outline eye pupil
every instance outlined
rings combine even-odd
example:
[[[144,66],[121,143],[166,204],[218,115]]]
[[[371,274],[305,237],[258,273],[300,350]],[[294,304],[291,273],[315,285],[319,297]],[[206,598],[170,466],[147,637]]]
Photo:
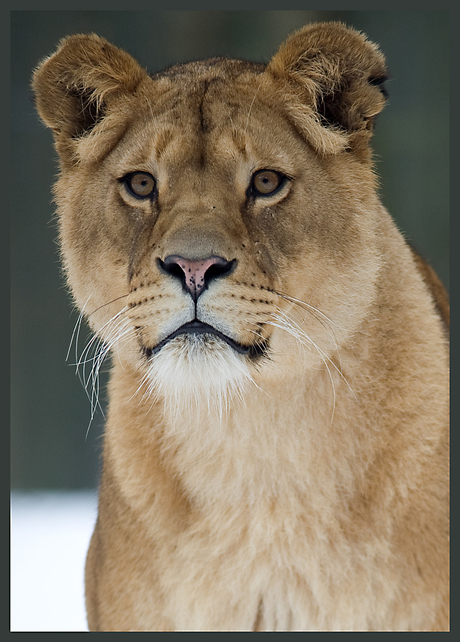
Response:
[[[262,195],[268,195],[276,191],[280,186],[283,180],[282,175],[273,170],[260,170],[253,175],[252,182],[253,189],[258,193]]]
[[[155,188],[156,184],[155,180],[150,174],[143,172],[138,172],[131,174],[126,177],[126,183],[130,191],[136,196],[143,198],[150,196],[153,192]]]

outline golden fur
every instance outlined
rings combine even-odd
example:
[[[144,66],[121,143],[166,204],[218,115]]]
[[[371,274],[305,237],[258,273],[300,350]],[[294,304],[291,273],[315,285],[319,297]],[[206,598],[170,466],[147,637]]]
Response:
[[[267,66],[223,58],[179,65],[151,77],[128,55],[96,35],[69,36],[35,72],[33,83],[39,115],[53,131],[62,169],[55,188],[63,262],[75,301],[113,355],[98,518],[88,555],[86,573],[88,622],[93,631],[294,630],[427,631],[448,629],[448,337],[439,311],[449,308],[444,291],[431,270],[407,245],[378,198],[369,145],[374,117],[384,108],[385,61],[380,51],[361,34],[336,22],[308,25],[286,41]],[[197,326],[172,334],[195,319],[209,326]]]

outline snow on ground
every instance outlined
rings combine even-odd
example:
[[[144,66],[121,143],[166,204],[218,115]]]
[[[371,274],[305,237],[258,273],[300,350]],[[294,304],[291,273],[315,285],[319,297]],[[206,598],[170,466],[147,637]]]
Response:
[[[11,631],[45,632],[50,631],[87,631],[84,603],[84,566],[86,553],[96,518],[97,496],[95,491],[71,492],[25,492],[13,491],[11,499]]]

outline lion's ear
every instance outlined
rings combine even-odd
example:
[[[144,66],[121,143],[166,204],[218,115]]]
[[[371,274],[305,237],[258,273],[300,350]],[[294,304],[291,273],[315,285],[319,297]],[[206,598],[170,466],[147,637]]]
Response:
[[[279,86],[287,108],[295,122],[319,152],[326,154],[336,153],[345,148],[352,148],[361,156],[365,157],[374,117],[382,110],[386,99],[384,83],[388,76],[384,58],[377,46],[356,30],[348,28],[342,23],[314,23],[291,35],[268,64],[267,71],[276,81]]]
[[[41,63],[34,72],[32,83],[37,110],[44,123],[53,130],[58,151],[64,159],[70,154],[75,154],[76,141],[85,134],[89,132],[110,113],[110,108],[119,98],[133,93],[141,81],[147,74],[131,56],[97,35],[74,35],[63,39],[55,53]],[[115,122],[107,122],[107,128],[116,131]]]

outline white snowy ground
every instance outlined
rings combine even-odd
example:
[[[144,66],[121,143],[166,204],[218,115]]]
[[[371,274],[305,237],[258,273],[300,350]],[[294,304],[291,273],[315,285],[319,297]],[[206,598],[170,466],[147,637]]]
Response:
[[[84,563],[89,542],[96,518],[97,502],[96,492],[13,492],[11,500],[11,631],[43,632],[52,631],[87,631],[84,603]]]

